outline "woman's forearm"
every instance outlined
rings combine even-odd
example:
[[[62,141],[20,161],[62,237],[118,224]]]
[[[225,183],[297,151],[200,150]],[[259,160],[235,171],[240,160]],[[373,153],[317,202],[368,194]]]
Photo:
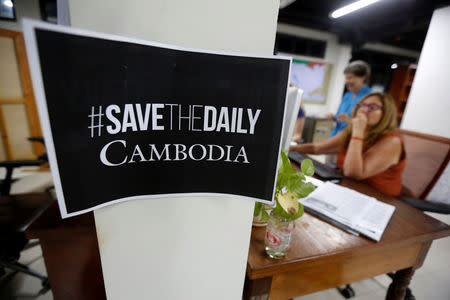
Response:
[[[363,140],[357,139],[351,139],[349,143],[343,167],[343,172],[345,176],[357,179],[361,179],[363,175],[364,171],[364,166],[362,150],[363,150]]]
[[[290,151],[291,150],[303,153],[310,154],[316,154],[316,148],[314,144],[312,143],[305,143],[307,144],[303,144],[292,146],[290,147]]]
[[[352,178],[359,179],[363,178],[364,171],[363,148],[364,143],[365,131],[367,123],[367,116],[363,113],[358,113],[355,118],[352,119],[352,128],[351,137],[348,146],[346,156],[344,161],[343,170],[344,175]]]
[[[341,142],[343,137],[343,133],[341,132],[331,138],[319,143],[309,143],[292,146],[291,145],[290,150],[296,151],[309,154],[323,154],[336,153],[338,152],[338,148]]]

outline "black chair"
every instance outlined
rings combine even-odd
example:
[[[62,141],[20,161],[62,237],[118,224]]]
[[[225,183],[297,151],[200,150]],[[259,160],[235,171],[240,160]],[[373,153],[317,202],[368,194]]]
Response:
[[[42,287],[36,296],[43,294],[49,290],[50,286],[47,277],[18,262],[22,250],[29,248],[39,243],[28,243],[28,239],[25,236],[25,231],[50,205],[55,200],[50,192],[52,188],[47,188],[44,192],[36,193],[26,193],[14,195],[10,195],[11,187],[13,183],[13,172],[15,168],[26,166],[39,166],[45,163],[45,160],[37,160],[24,160],[6,161],[0,162],[0,167],[6,168],[6,177],[1,181],[0,192],[0,278],[5,279],[11,278],[11,276],[6,276],[6,270],[11,270],[14,274],[18,272],[22,272],[40,279],[42,283]]]
[[[398,129],[398,133],[401,135],[407,158],[407,163],[403,173],[402,192],[398,199],[412,206],[425,212],[429,212],[445,214],[450,214],[450,199],[446,199],[448,203],[436,201],[438,199],[430,199],[430,193],[442,175],[446,168],[450,159],[450,139],[406,130]],[[339,292],[346,298],[350,298],[356,295],[350,284],[342,288],[338,288]],[[414,300],[415,298],[409,288],[407,288],[404,300]],[[394,279],[395,273],[386,274]]]
[[[27,139],[31,142],[37,142],[41,144],[45,147],[45,145],[44,138],[40,136],[35,136],[37,137],[30,137]],[[48,157],[46,152],[42,154],[38,157],[38,160],[42,160],[46,162],[48,162]]]
[[[0,275],[5,275],[7,269],[17,272],[22,272],[38,278],[42,281],[42,288],[37,295],[43,294],[50,288],[47,277],[18,262],[21,251],[36,245],[36,243],[30,245],[24,233],[28,226],[46,210],[54,200],[48,191],[44,193],[34,193],[0,197]]]

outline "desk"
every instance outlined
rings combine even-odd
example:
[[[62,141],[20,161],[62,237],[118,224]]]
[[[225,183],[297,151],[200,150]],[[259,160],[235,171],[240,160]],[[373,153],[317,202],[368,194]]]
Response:
[[[349,283],[392,271],[399,270],[394,284],[388,295],[388,299],[400,299],[415,270],[421,266],[431,244],[432,240],[450,235],[450,227],[395,199],[388,197],[361,183],[346,179],[341,184],[396,206],[396,210],[380,242],[377,243],[362,237],[356,237],[315,217],[307,214],[297,220],[292,239],[291,248],[285,258],[280,260],[272,260],[265,254],[264,245],[265,228],[253,228],[250,245],[244,294],[246,300],[253,295],[270,294],[270,299],[286,299]],[[56,202],[26,231],[27,237],[40,239],[48,275],[55,300],[61,299],[68,300],[95,300],[106,299],[93,215],[89,213],[67,219],[61,220]]]
[[[363,237],[354,236],[307,213],[296,221],[292,235],[291,246],[285,258],[278,260],[272,259],[267,256],[264,249],[265,228],[253,227],[249,251],[244,289],[244,299],[249,299],[253,296],[268,294],[271,300],[288,299],[343,285],[364,279],[398,270],[392,283],[387,293],[386,299],[403,299],[405,291],[416,269],[421,267],[433,240],[450,235],[450,226],[432,218],[420,211],[391,197],[386,196],[362,183],[348,179],[344,179],[341,184],[395,206],[396,210],[380,242],[375,242]]]
[[[306,117],[305,123],[302,134],[302,137],[305,143],[315,143],[323,141],[329,138],[329,136],[336,122],[330,119],[311,117]]]

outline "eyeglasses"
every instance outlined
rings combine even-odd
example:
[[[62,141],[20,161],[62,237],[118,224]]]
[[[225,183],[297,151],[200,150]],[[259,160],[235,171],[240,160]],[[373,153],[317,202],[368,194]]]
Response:
[[[360,109],[364,107],[365,108],[369,111],[374,111],[378,110],[382,108],[382,106],[375,104],[369,104],[359,103],[357,104],[356,105],[357,109]]]

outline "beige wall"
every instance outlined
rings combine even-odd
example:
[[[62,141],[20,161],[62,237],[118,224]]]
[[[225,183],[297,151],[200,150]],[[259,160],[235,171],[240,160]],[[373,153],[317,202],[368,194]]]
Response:
[[[32,159],[36,158],[34,152],[31,142],[26,139],[31,136],[28,119],[26,112],[25,104],[21,103],[16,104],[2,104],[3,117],[5,122],[6,127],[6,131],[12,156],[11,159]]]
[[[27,139],[31,134],[26,109],[24,102],[18,64],[15,49],[14,40],[9,37],[0,37],[0,112],[4,121],[5,129],[1,134],[6,134],[8,138],[8,143],[11,151],[11,155],[10,159],[36,158],[35,157],[32,145]],[[5,146],[2,140],[0,144],[0,160],[7,160]]]
[[[19,98],[23,97],[22,89],[20,79],[19,69],[15,52],[14,40],[9,37],[4,37],[0,36],[0,99],[11,98]]]

